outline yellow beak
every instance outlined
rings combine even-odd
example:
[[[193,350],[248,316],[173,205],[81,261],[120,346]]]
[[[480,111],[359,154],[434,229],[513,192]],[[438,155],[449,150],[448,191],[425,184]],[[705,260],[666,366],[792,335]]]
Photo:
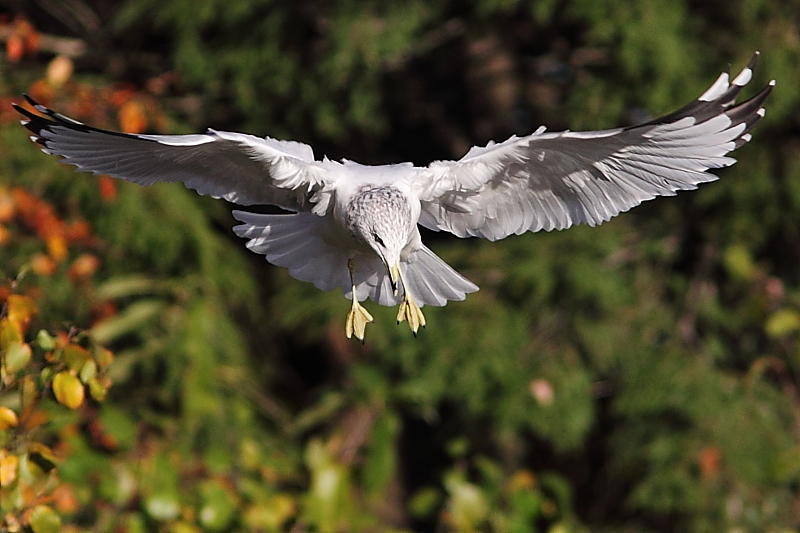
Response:
[[[398,283],[400,276],[399,264],[394,264],[389,267],[389,271],[391,283],[394,295],[397,296],[398,294]]]

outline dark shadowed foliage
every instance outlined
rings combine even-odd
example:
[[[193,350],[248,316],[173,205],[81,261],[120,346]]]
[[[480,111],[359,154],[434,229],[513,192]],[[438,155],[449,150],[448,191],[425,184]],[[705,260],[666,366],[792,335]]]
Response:
[[[321,531],[666,532],[786,532],[800,529],[800,104],[800,2],[771,0],[613,2],[609,0],[433,2],[280,2],[265,0],[0,0],[0,40],[7,46],[0,62],[0,411],[0,531],[69,532]],[[699,190],[650,202],[600,227],[518,236],[494,243],[427,232],[422,236],[434,251],[482,287],[466,301],[427,311],[428,326],[417,339],[393,323],[396,310],[367,304],[375,317],[364,346],[343,339],[347,303],[340,293],[322,293],[248,252],[231,232],[230,206],[171,184],[143,188],[77,172],[39,153],[9,106],[24,93],[84,122],[132,132],[187,133],[210,127],[304,141],[330,157],[374,163],[458,158],[472,145],[532,132],[542,123],[553,129],[599,129],[642,122],[675,109],[700,95],[723,68],[740,69],[755,49],[762,52],[754,86],[778,79],[751,143],[734,154],[740,162]]]

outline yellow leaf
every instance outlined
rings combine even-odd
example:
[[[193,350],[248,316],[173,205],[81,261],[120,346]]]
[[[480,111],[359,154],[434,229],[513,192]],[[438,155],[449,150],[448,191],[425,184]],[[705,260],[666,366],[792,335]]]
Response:
[[[0,486],[7,487],[15,481],[17,473],[17,469],[19,461],[18,457],[12,454],[5,454],[0,460]]]
[[[19,343],[23,342],[23,337],[22,330],[19,324],[8,319],[8,318],[0,319],[0,355],[13,343]]]
[[[771,315],[766,322],[765,327],[767,334],[772,337],[778,338],[786,336],[800,329],[800,313],[792,309],[780,309]]]
[[[18,425],[18,418],[15,412],[9,408],[4,406],[0,406],[0,430],[4,430],[10,427],[14,427]]]
[[[55,375],[52,386],[53,391],[58,402],[71,409],[76,409],[84,402],[84,390],[83,386],[76,376],[66,371],[62,371]]]
[[[36,313],[36,305],[32,298],[23,295],[13,294],[8,297],[8,319],[18,324],[23,328],[25,328],[33,315]]]

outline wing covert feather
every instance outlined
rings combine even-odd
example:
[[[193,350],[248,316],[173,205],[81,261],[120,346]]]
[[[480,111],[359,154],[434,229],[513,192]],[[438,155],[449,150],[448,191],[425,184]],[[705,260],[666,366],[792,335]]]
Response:
[[[430,229],[448,231],[460,237],[476,236],[496,240],[530,231],[564,229],[576,224],[598,225],[618,214],[655,197],[672,195],[681,190],[695,189],[699,184],[718,179],[707,170],[729,166],[736,160],[726,155],[750,140],[749,130],[764,114],[763,103],[774,86],[774,80],[749,100],[736,104],[736,96],[750,80],[758,57],[758,52],[733,82],[725,72],[697,100],[668,115],[638,126],[591,132],[545,132],[543,126],[527,137],[513,136],[506,141],[473,148],[459,161],[437,161],[418,173],[416,184],[422,207],[420,223]]]

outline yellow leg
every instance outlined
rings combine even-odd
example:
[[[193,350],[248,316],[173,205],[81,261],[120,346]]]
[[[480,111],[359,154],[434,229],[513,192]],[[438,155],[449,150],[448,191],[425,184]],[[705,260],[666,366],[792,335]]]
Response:
[[[407,320],[412,333],[416,336],[420,326],[425,327],[426,321],[421,309],[414,300],[399,268],[395,267],[398,277],[403,285],[404,295],[403,301],[400,304],[397,319],[398,324]]]
[[[374,320],[372,316],[358,301],[356,291],[356,287],[353,281],[353,268],[352,259],[348,261],[348,269],[350,273],[352,288],[352,305],[346,319],[345,332],[348,339],[352,338],[353,335],[363,343],[364,342],[366,325]]]

